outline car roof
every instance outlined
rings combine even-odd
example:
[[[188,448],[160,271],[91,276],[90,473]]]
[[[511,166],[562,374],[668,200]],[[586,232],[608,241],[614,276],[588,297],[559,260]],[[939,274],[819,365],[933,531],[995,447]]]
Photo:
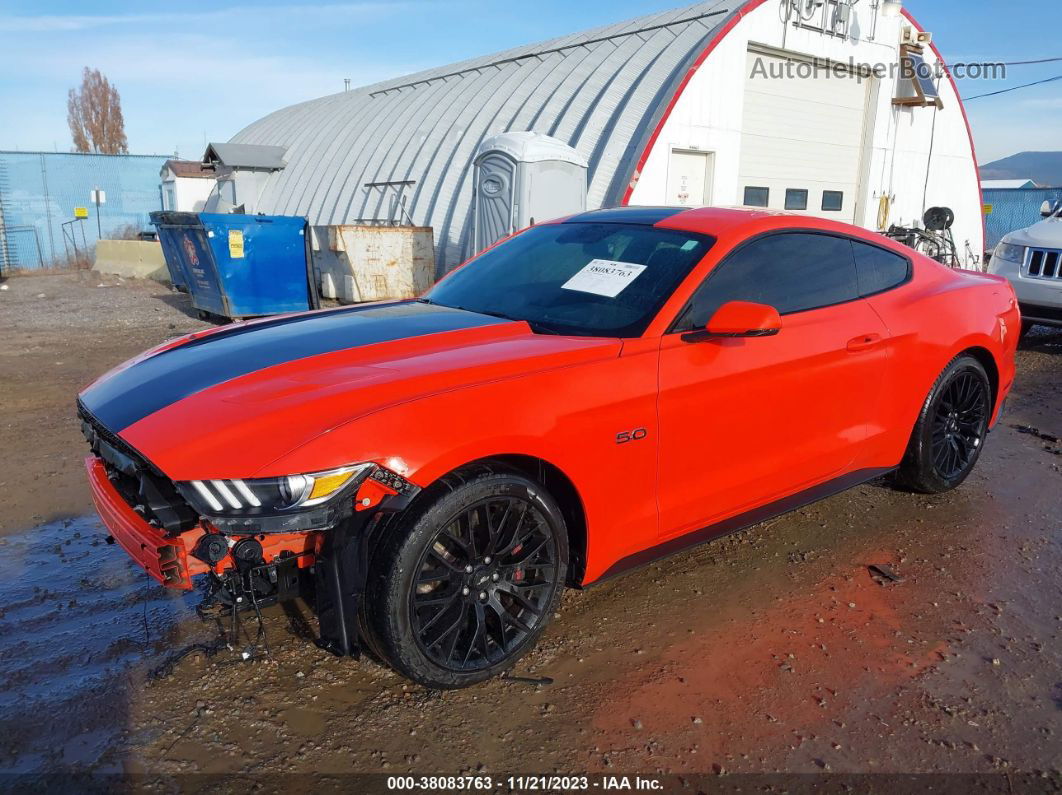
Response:
[[[716,235],[742,227],[819,229],[863,236],[867,236],[867,230],[847,224],[809,215],[762,208],[734,207],[708,207],[700,208],[641,206],[627,206],[589,211],[566,218],[561,223],[607,223],[643,225]]]
[[[609,223],[654,226],[663,221],[686,212],[687,208],[677,207],[623,206],[624,207],[608,208],[589,211],[566,218],[561,222],[566,224],[577,223]]]
[[[628,206],[584,212],[552,223],[607,223],[641,225],[701,234],[734,242],[760,234],[782,230],[827,232],[857,239],[888,249],[908,258],[912,256],[912,250],[872,230],[846,223],[806,214],[763,208],[733,207],[705,207],[701,208]]]

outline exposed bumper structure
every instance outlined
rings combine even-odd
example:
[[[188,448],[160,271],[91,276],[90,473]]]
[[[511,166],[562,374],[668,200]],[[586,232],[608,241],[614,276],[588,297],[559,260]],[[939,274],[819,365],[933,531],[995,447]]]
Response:
[[[85,463],[93,498],[97,511],[112,536],[137,563],[164,586],[185,590],[192,590],[192,575],[209,570],[205,565],[192,558],[192,566],[182,537],[169,538],[160,530],[149,524],[129,506],[110,481],[103,461],[95,456],[87,456]]]
[[[218,606],[235,609],[257,607],[293,598],[302,592],[303,572],[313,572],[315,600],[321,631],[320,646],[340,656],[359,654],[357,615],[367,573],[368,542],[384,516],[404,508],[417,489],[392,473],[380,469],[358,489],[351,514],[329,530],[288,534],[224,535],[205,521],[193,529],[172,534],[150,523],[132,506],[113,483],[105,460],[93,455],[84,459],[95,506],[106,528],[132,559],[163,586],[181,590],[192,590],[195,575],[210,574],[203,607]],[[204,554],[200,542],[220,544],[215,555]]]
[[[231,553],[224,556],[213,566],[195,557],[193,553],[197,543],[207,531],[202,527],[176,535],[171,535],[147,522],[123,497],[111,482],[105,463],[97,456],[87,456],[85,463],[94,503],[98,513],[111,535],[139,566],[164,586],[182,590],[193,590],[192,577],[212,571],[219,575],[236,566]],[[283,557],[292,557],[298,569],[310,568],[314,562],[319,533],[267,534],[260,537],[263,563],[271,563]]]

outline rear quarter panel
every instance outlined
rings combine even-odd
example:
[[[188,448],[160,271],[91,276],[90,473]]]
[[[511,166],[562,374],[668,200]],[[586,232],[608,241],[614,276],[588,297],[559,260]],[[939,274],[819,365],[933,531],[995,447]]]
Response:
[[[1013,291],[1005,280],[971,272],[951,270],[916,254],[912,281],[903,287],[866,299],[879,315],[890,331],[888,365],[889,371],[880,416],[870,431],[868,452],[870,465],[888,467],[896,466],[902,458],[918,415],[933,384],[948,364],[962,352],[977,348],[989,353],[999,376],[993,422],[1014,381],[1014,358],[1020,331],[1020,317]]]

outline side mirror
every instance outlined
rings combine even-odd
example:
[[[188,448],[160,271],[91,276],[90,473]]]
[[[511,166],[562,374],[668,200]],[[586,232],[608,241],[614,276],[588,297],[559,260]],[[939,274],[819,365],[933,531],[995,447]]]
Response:
[[[712,317],[704,330],[684,334],[682,339],[687,342],[699,342],[723,338],[750,338],[775,336],[781,331],[781,317],[775,308],[762,304],[739,301],[732,301],[721,306]]]
[[[1042,217],[1047,218],[1051,217],[1053,213],[1053,209],[1052,205],[1050,201],[1044,201],[1041,207],[1040,213]]]

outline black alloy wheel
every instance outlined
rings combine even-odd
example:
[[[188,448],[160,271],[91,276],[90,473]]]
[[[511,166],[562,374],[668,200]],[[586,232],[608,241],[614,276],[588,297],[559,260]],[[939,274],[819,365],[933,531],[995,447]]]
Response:
[[[934,466],[940,478],[950,481],[962,474],[976,457],[983,443],[987,431],[989,394],[983,379],[976,372],[967,370],[957,374],[946,386],[936,407],[933,424],[932,445]]]
[[[534,631],[544,615],[557,584],[556,547],[550,525],[537,507],[524,497],[508,496],[485,499],[461,511],[442,527],[424,551],[410,599],[411,620],[418,646],[437,665],[455,671],[480,671],[503,661]]]
[[[972,472],[984,448],[994,404],[992,386],[984,366],[975,356],[964,353],[951,362],[937,380],[923,404],[906,452],[896,476],[897,485],[919,492],[930,494],[944,493],[961,485]]]
[[[406,677],[429,687],[447,689],[463,687],[494,677],[512,666],[535,645],[557,608],[566,582],[569,551],[566,520],[559,505],[542,485],[500,462],[485,462],[449,474],[420,494],[406,512],[384,531],[380,546],[372,555],[362,618],[364,636],[377,655]]]

